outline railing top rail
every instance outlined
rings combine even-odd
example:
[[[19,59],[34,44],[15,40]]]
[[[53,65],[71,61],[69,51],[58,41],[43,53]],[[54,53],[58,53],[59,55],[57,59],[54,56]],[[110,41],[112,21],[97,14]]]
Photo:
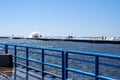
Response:
[[[38,46],[33,46],[20,44],[14,44],[4,43],[0,43],[0,45],[6,45],[10,46],[23,47],[31,48],[36,49],[42,49],[51,51],[64,52],[64,50],[57,48],[46,48]]]
[[[91,56],[95,56],[108,58],[116,59],[120,59],[120,56],[118,55],[106,54],[102,53],[101,55],[101,53],[89,52],[80,51],[72,50],[68,50],[65,52],[70,53],[79,54]]]

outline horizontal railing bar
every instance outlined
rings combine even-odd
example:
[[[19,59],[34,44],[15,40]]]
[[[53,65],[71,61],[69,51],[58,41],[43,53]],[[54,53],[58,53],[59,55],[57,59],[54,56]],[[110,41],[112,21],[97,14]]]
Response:
[[[25,57],[13,56],[14,57],[25,60],[27,60]]]
[[[66,68],[67,71],[69,71],[81,74],[93,77],[95,77],[95,74],[88,72],[83,71],[71,68]]]
[[[38,63],[43,64],[54,67],[62,69],[61,68],[63,67],[58,65],[45,62],[38,61],[33,59],[27,59],[24,57],[13,56],[20,59],[21,59],[30,61]]]
[[[0,44],[0,48],[3,48],[5,46],[1,45]]]
[[[33,59],[27,59],[23,57],[20,57],[16,56],[16,58],[17,58],[30,61],[38,63],[47,65],[53,67],[57,67],[55,68],[63,69],[61,68],[63,67],[58,65],[45,62],[38,61]],[[14,57],[15,57],[15,56],[14,55]]]
[[[62,52],[63,50],[62,49],[54,48],[43,48],[42,46],[42,48],[38,46],[24,46],[22,47],[26,47],[34,49],[42,49],[52,51]]]
[[[0,52],[0,54],[7,54],[4,52]]]
[[[83,59],[73,58],[70,57],[67,59],[72,60],[79,61],[91,63],[95,63],[95,61],[91,61]]]
[[[40,61],[33,59],[28,59],[28,61],[29,61],[42,64],[42,61]]]
[[[99,64],[101,65],[113,67],[118,68],[120,68],[120,65],[117,65],[105,63],[100,62]]]
[[[61,66],[54,64],[49,63],[45,62],[43,64],[53,67],[55,67],[61,69],[62,69],[62,66]]]
[[[50,56],[58,58],[61,58],[61,56],[54,55],[50,54],[46,54],[46,52],[44,55]]]
[[[109,80],[116,80],[114,79],[109,77],[101,76],[96,76],[100,79]]]
[[[33,62],[42,64],[42,62],[34,59],[27,59],[24,57],[16,56],[12,56],[14,57],[25,60],[32,61]]]
[[[96,64],[95,63],[95,61],[91,61],[83,59],[73,58],[69,57],[68,59],[70,60],[79,61],[90,63]],[[120,65],[114,65],[106,63],[100,62],[98,63],[101,65],[109,66],[113,67],[120,68]]]
[[[14,62],[14,64],[19,64],[17,65],[23,66],[30,69],[35,70],[41,72],[43,72],[39,69],[35,68],[31,66],[27,66],[24,64],[18,62]]]
[[[12,44],[4,43],[0,43],[0,44],[5,45],[12,46],[21,47],[25,47],[35,49],[42,49],[51,51],[55,51],[60,52],[64,51],[64,50],[56,48],[43,48],[42,46],[42,48],[38,46],[31,46],[18,44]]]
[[[119,59],[120,59],[120,56],[109,54],[110,55],[106,54],[97,53],[89,52],[85,52],[73,50],[68,50],[65,52],[70,53],[82,55],[95,56],[108,58]]]
[[[0,45],[5,45],[9,43],[6,43],[2,42],[1,44],[0,42]]]

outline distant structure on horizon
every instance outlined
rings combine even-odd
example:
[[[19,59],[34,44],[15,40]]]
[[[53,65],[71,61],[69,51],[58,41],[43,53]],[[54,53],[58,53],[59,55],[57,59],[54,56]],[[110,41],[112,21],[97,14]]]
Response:
[[[38,32],[33,32],[27,37],[30,38],[37,38],[35,39],[42,37],[42,35]]]

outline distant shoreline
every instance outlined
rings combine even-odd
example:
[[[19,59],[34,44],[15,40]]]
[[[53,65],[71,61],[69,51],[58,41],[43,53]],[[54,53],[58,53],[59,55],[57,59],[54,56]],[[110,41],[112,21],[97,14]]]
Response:
[[[103,40],[89,39],[62,39],[48,38],[31,38],[17,37],[12,37],[12,39],[26,39],[37,40],[50,41],[65,41],[78,42],[83,42],[96,43],[101,43],[114,44],[120,44],[120,40]],[[9,39],[11,37],[0,37],[1,38]]]

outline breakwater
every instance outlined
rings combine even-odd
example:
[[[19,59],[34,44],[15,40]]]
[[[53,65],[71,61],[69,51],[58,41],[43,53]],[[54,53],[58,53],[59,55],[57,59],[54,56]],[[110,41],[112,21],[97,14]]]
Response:
[[[96,43],[103,43],[116,44],[120,44],[120,40],[103,40],[89,39],[85,40],[87,39],[61,39],[47,38],[25,38],[27,39],[38,40],[51,41],[66,41],[79,42],[83,42]]]
[[[65,38],[66,39],[62,38],[64,39],[58,38],[31,38],[17,37],[10,37],[13,39],[26,39],[37,40],[50,41],[65,41],[78,42],[83,42],[96,43],[101,43],[114,44],[120,44],[120,40],[108,40],[94,39],[95,38],[89,39],[85,39],[87,38],[83,39],[73,39],[75,38],[71,39]],[[0,37],[2,40],[2,38],[7,39],[11,38],[9,37]]]

